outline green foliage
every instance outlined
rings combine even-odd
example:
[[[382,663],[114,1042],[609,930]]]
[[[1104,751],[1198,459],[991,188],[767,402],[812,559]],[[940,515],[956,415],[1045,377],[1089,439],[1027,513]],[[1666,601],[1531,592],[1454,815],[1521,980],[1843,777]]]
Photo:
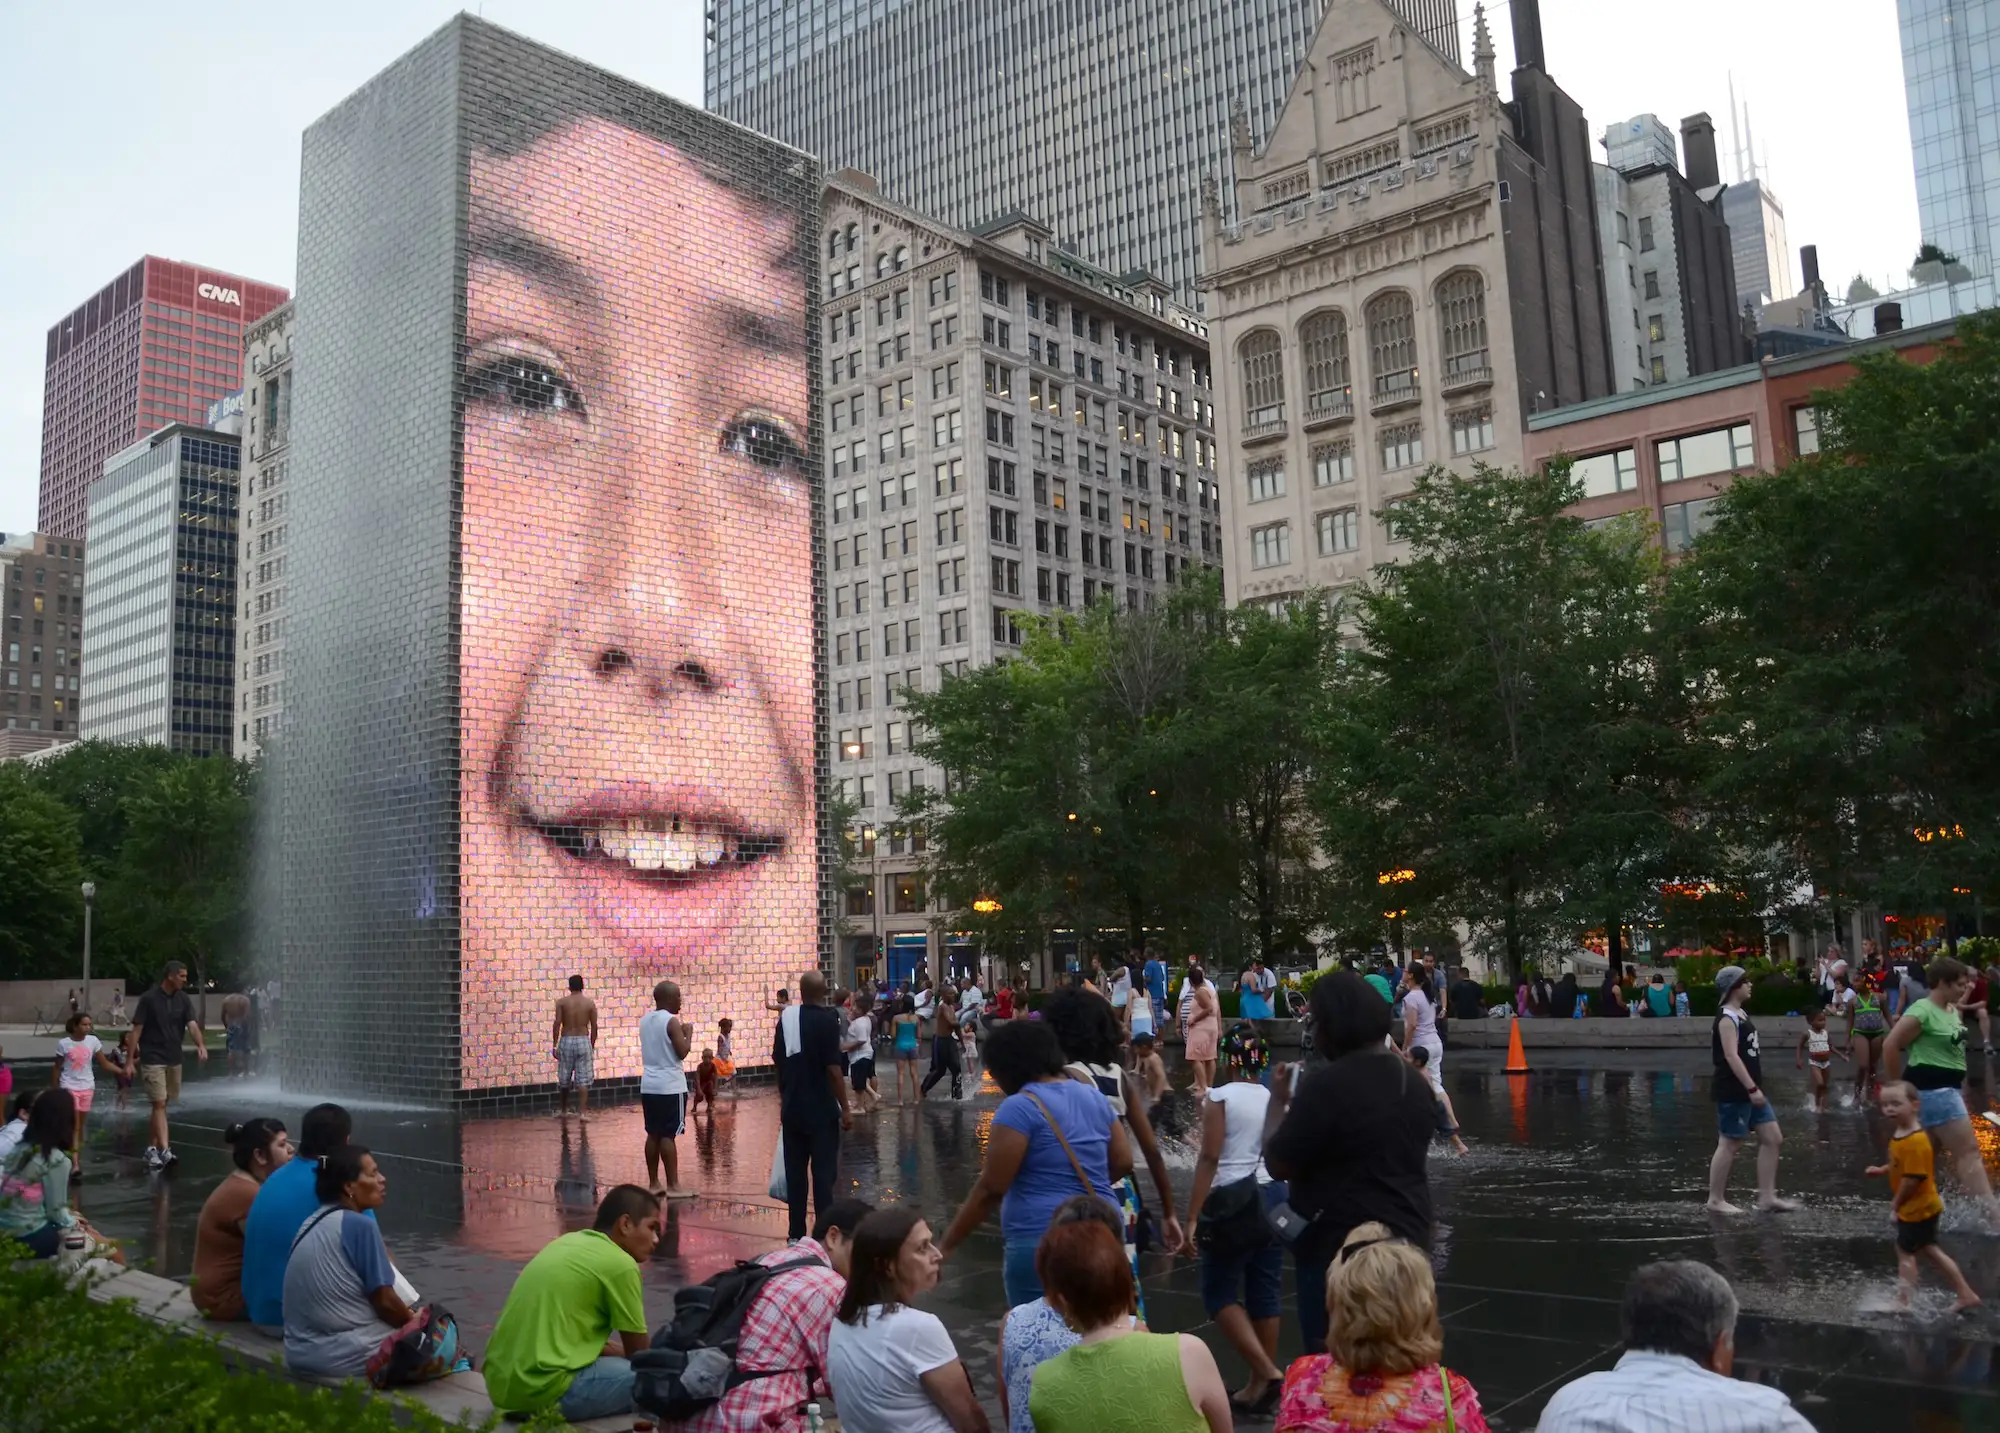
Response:
[[[1879,291],[1862,275],[1857,273],[1848,285],[1845,296],[1845,303],[1854,304],[1874,301],[1880,297]]]
[[[57,799],[29,783],[25,766],[12,762],[0,764],[0,967],[17,978],[50,977],[73,970],[82,910],[80,890],[83,874],[77,817]]]
[[[0,1379],[0,1426],[12,1433],[96,1433],[107,1428],[126,1433],[351,1433],[437,1433],[458,1427],[419,1407],[350,1386],[337,1390],[310,1388],[231,1365],[213,1342],[165,1329],[122,1304],[101,1304],[66,1286],[47,1269],[30,1269],[0,1277],[0,1347],[5,1349],[6,1376]],[[11,1244],[0,1251],[0,1267],[23,1253]],[[501,1425],[497,1413],[480,1426],[491,1431]]]

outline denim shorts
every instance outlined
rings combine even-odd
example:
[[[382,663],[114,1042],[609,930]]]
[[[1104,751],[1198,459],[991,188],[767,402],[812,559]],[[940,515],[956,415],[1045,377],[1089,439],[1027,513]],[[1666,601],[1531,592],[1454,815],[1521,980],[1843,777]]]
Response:
[[[1969,1118],[1960,1087],[1945,1087],[1918,1091],[1918,1099],[1920,1126],[1926,1130]]]
[[[1284,1246],[1272,1237],[1259,1247],[1221,1258],[1204,1252],[1200,1256],[1201,1294],[1205,1311],[1211,1319],[1228,1306],[1241,1305],[1252,1320],[1275,1319],[1282,1315]],[[1279,1180],[1262,1186],[1266,1211],[1287,1199],[1287,1185]]]
[[[1755,1127],[1776,1121],[1777,1117],[1775,1110],[1768,1100],[1760,1107],[1749,1100],[1717,1102],[1717,1128],[1722,1137],[1737,1140],[1745,1139]]]

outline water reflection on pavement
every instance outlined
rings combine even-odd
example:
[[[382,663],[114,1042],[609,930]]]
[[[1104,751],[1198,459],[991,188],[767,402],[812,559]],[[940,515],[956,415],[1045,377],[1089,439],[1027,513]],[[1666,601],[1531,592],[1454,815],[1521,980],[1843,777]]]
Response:
[[[1450,1365],[1471,1378],[1496,1429],[1527,1429],[1556,1385],[1616,1360],[1617,1294],[1633,1267],[1655,1258],[1684,1255],[1712,1262],[1730,1278],[1746,1311],[1738,1337],[1739,1375],[1779,1384],[1826,1433],[1917,1428],[1945,1432],[2000,1426],[1991,1350],[2000,1314],[1984,1310],[1965,1322],[1940,1317],[1947,1297],[1928,1288],[1915,1320],[1886,1311],[1895,1276],[1883,1187],[1860,1176],[1887,1139],[1879,1119],[1848,1108],[1813,1116],[1792,1070],[1767,1073],[1787,1136],[1780,1187],[1808,1202],[1800,1214],[1721,1221],[1701,1209],[1714,1130],[1705,1059],[1592,1053],[1591,1066],[1503,1076],[1496,1055],[1452,1054],[1445,1077],[1473,1154],[1431,1162],[1438,1221],[1435,1255]],[[472,1118],[355,1102],[356,1138],[375,1149],[391,1181],[381,1221],[393,1254],[426,1297],[448,1304],[480,1346],[521,1264],[558,1233],[587,1226],[601,1193],[617,1182],[644,1183],[643,1132],[636,1104],[598,1108],[583,1125],[542,1114]],[[173,1126],[181,1165],[168,1176],[147,1176],[137,1157],[145,1141],[143,1110],[117,1114],[101,1096],[78,1203],[160,1273],[186,1275],[200,1203],[228,1169],[219,1131],[232,1119],[274,1111],[294,1126],[306,1101],[268,1081],[190,1080]],[[658,1252],[644,1271],[650,1314],[661,1322],[675,1289],[782,1244],[786,1216],[765,1193],[777,1134],[775,1098],[753,1087],[698,1116],[680,1143],[682,1177],[701,1197],[669,1207]],[[841,1189],[874,1201],[915,1200],[941,1230],[977,1176],[998,1095],[989,1082],[973,1096],[860,1116],[842,1148]],[[993,1344],[1003,1308],[997,1223],[957,1252],[927,1305],[944,1318],[991,1408]],[[1196,1264],[1155,1254],[1144,1261],[1146,1299],[1154,1328],[1207,1333],[1230,1377],[1242,1372],[1202,1311]],[[1944,1241],[1980,1292],[2000,1308],[2000,1244],[1947,1179]],[[1181,1199],[1192,1180],[1192,1154],[1178,1145],[1168,1152]],[[1978,1071],[1967,1101],[1983,1109],[1992,1082]],[[1288,1319],[1280,1361],[1300,1351]],[[1990,1159],[2000,1132],[1980,1124]],[[1737,1176],[1746,1197],[1751,1175],[1746,1155]]]

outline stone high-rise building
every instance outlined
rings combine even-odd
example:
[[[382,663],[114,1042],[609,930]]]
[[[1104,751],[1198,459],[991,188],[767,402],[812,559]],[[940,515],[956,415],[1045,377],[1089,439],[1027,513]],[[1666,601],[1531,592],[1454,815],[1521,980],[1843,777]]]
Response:
[[[1587,130],[1580,109],[1542,69],[1540,21],[1532,0],[1515,0],[1514,100],[1503,104],[1482,11],[1470,73],[1425,40],[1383,0],[1332,0],[1278,123],[1260,147],[1238,133],[1231,194],[1208,193],[1203,226],[1226,534],[1225,589],[1231,601],[1283,602],[1309,589],[1349,585],[1399,552],[1392,505],[1430,462],[1520,464],[1526,415],[1611,392],[1612,380]]]
[[[0,759],[16,757],[77,738],[85,552],[84,541],[32,533],[0,534]]]
[[[295,307],[289,301],[246,330],[244,341],[245,384],[241,432],[243,446],[241,546],[238,578],[236,756],[254,759],[267,739],[280,730],[283,720],[290,526],[290,439],[293,392],[292,361]]]

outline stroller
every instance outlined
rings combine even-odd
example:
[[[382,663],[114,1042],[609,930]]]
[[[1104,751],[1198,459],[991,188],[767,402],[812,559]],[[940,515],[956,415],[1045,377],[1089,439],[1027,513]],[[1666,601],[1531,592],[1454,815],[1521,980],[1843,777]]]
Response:
[[[1268,1045],[1252,1021],[1239,1019],[1230,1027],[1223,1041],[1225,1068],[1229,1079],[1245,1079],[1255,1082],[1260,1081],[1269,1063]]]

